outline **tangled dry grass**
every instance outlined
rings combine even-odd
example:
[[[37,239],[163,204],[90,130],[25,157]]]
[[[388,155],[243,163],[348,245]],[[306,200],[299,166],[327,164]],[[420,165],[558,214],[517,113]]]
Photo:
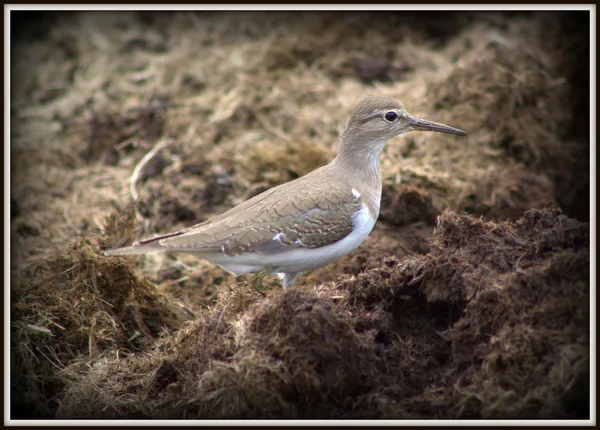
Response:
[[[23,17],[14,34],[11,89],[11,414],[13,418],[584,418],[589,416],[589,126],[585,121],[589,102],[586,17],[575,13],[291,13],[287,12],[89,13]],[[299,280],[297,289],[283,292],[275,281],[261,294],[220,269],[191,256],[150,255],[139,259],[103,258],[98,251],[117,242],[169,231],[202,221],[270,187],[305,174],[334,157],[336,139],[356,102],[368,94],[387,95],[402,101],[411,113],[468,130],[468,139],[460,140],[437,134],[415,133],[390,141],[382,157],[384,188],[380,219],[371,236],[356,252]],[[139,196],[138,205],[131,205],[131,190]]]
[[[109,353],[94,360],[78,359],[59,373],[68,386],[58,409],[58,417],[71,418],[428,418],[576,417],[588,414],[585,390],[589,379],[589,232],[587,226],[565,216],[559,209],[529,210],[522,219],[497,224],[446,211],[439,217],[428,254],[401,259],[388,257],[357,275],[345,275],[312,291],[301,289],[271,292],[266,299],[246,284],[221,292],[217,305],[146,352],[118,358]]]

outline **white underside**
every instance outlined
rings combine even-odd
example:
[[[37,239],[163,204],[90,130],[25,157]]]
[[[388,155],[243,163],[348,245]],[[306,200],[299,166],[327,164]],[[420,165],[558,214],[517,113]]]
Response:
[[[353,222],[354,229],[350,234],[336,243],[319,248],[308,249],[298,248],[292,248],[279,253],[266,255],[259,252],[255,252],[232,256],[222,254],[214,255],[202,255],[209,261],[222,267],[226,270],[238,275],[249,272],[256,272],[268,267],[279,273],[295,273],[308,271],[324,266],[341,258],[359,246],[373,229],[376,219],[372,217],[367,207],[363,204],[361,210],[354,215]]]

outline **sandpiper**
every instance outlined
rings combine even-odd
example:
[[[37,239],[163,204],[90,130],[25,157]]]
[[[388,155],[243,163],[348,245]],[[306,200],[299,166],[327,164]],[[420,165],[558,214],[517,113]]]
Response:
[[[277,273],[283,280],[283,289],[291,287],[300,274],[324,266],[341,258],[359,246],[372,230],[379,214],[382,186],[380,170],[380,155],[386,142],[400,134],[415,130],[441,132],[464,136],[465,132],[459,129],[417,118],[409,114],[402,105],[392,99],[381,97],[369,97],[360,102],[351,115],[346,128],[339,138],[336,157],[331,163],[297,179],[270,189],[207,221],[170,234],[135,243],[131,246],[104,251],[107,256],[133,255],[154,252],[182,252],[195,254],[237,275],[250,272]]]

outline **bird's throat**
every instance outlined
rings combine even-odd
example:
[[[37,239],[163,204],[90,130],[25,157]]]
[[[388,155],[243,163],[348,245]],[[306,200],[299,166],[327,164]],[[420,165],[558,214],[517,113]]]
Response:
[[[359,191],[374,218],[378,217],[381,197],[382,183],[380,168],[380,158],[385,142],[374,142],[364,144],[360,147],[354,147],[352,151],[345,151],[343,146],[338,150],[338,154],[336,158],[332,163],[332,168],[338,170],[340,176],[345,178],[352,186],[355,189]]]

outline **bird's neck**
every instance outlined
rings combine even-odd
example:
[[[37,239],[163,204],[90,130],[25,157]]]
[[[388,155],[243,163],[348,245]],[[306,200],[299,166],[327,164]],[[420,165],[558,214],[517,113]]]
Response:
[[[365,142],[357,142],[345,140],[342,136],[339,143],[337,156],[332,163],[332,167],[339,171],[341,176],[345,178],[355,190],[359,191],[372,214],[376,218],[379,213],[382,185],[380,169],[380,156],[387,139],[382,139]]]

